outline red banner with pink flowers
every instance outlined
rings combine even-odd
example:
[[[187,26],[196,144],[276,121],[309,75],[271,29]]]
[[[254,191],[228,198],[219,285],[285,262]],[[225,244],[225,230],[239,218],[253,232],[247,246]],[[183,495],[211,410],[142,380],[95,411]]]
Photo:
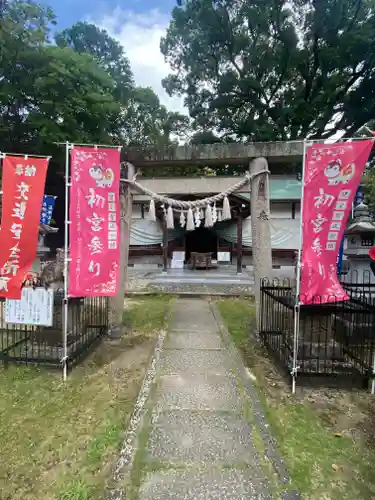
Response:
[[[49,158],[32,158],[16,156],[6,156],[3,160],[2,187],[2,201],[1,240],[0,251],[0,296],[10,299],[21,299],[21,287],[36,258],[41,210]]]
[[[113,296],[117,294],[120,271],[120,205],[119,198],[120,176],[120,151],[116,149],[78,147],[74,146],[71,152],[70,224],[70,254],[68,295],[74,297]]]
[[[363,172],[374,142],[373,140],[362,140],[358,141],[329,144],[315,144],[308,148],[305,161],[302,231],[303,242],[302,247],[300,304],[325,303],[348,300],[348,296],[340,284],[337,274],[337,257],[345,228],[352,207],[352,203]]]

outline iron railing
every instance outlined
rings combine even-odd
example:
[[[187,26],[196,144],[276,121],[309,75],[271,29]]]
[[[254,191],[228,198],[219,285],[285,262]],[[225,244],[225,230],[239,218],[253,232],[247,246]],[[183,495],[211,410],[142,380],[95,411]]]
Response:
[[[297,356],[298,376],[307,377],[329,377],[336,380],[346,377],[353,384],[358,384],[362,386],[372,378],[375,341],[375,286],[371,295],[357,284],[345,283],[345,287],[351,300],[326,304],[319,303],[319,297],[315,297],[313,305],[300,306],[299,334],[296,352]],[[291,373],[294,348],[294,313],[295,295],[293,287],[288,282],[283,282],[263,280],[261,286],[261,310],[260,337],[272,355],[284,369]]]
[[[59,366],[63,357],[63,293],[57,290],[54,294],[53,315],[53,322],[51,327],[19,324],[10,324],[5,322],[5,300],[0,301],[0,363],[18,363]],[[94,298],[70,298],[68,302],[68,333],[67,337],[68,359],[68,365],[71,366],[75,364],[90,352],[90,348],[102,337],[108,332],[108,297],[96,297]]]

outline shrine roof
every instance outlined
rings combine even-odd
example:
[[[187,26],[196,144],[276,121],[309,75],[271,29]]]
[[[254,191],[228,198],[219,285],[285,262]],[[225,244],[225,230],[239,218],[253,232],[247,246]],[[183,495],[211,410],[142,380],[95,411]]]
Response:
[[[366,221],[358,221],[360,222],[355,222],[353,223],[346,229],[345,234],[359,234],[365,232],[371,232],[375,234],[375,224],[374,222]]]

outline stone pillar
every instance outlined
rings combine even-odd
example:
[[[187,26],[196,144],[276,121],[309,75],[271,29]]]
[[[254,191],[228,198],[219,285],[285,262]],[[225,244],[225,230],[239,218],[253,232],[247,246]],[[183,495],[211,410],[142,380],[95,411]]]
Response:
[[[120,183],[120,212],[121,216],[120,229],[120,281],[117,296],[110,299],[109,333],[111,337],[121,337],[123,332],[123,321],[124,299],[128,277],[129,244],[130,240],[130,232],[132,217],[132,197],[130,184],[125,183]],[[127,179],[133,179],[135,172],[134,165],[127,163]]]
[[[243,249],[243,241],[242,237],[243,229],[243,224],[242,215],[241,211],[239,211],[237,217],[237,274],[241,274],[242,272]]]
[[[167,273],[168,267],[168,230],[166,220],[164,216],[162,221],[163,227],[163,273]]]
[[[251,195],[250,193],[251,213],[252,247],[252,252],[254,275],[255,284],[254,285],[254,292],[256,304],[256,319],[257,331],[259,331],[260,325],[260,293],[261,279],[266,278],[272,279],[272,262],[271,239],[269,219],[270,215],[269,184],[269,174],[262,174],[253,178],[251,182]],[[251,174],[253,174],[269,168],[266,158],[256,158],[250,164],[249,169]]]

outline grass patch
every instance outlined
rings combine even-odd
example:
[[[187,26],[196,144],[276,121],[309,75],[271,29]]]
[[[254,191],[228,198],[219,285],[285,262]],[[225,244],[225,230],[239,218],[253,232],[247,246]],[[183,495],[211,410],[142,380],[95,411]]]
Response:
[[[164,325],[166,311],[172,300],[170,296],[157,295],[149,297],[126,300],[124,314],[123,316],[125,324],[129,325],[133,333],[138,333],[147,334],[156,330],[160,330]]]
[[[375,498],[375,447],[373,447],[373,431],[375,420],[374,404],[369,393],[361,393],[353,391],[303,388],[297,396],[292,397],[290,384],[283,380],[268,357],[266,351],[248,336],[254,324],[254,306],[246,299],[226,299],[217,302],[221,314],[236,345],[242,352],[246,363],[256,378],[254,384],[263,403],[264,409],[278,444],[279,453],[286,461],[291,477],[291,488],[298,488],[305,500],[367,500]]]
[[[157,331],[164,326],[163,321],[171,300],[156,298],[146,298],[139,301],[127,301],[127,311],[137,332],[144,335],[143,340],[130,346],[120,341],[115,345],[111,342],[104,342],[85,364],[73,370],[66,385],[62,382],[60,374],[38,368],[10,366],[7,370],[0,369],[0,500],[98,500],[102,498],[104,487],[116,457],[157,337]],[[142,329],[142,316],[145,321]]]

